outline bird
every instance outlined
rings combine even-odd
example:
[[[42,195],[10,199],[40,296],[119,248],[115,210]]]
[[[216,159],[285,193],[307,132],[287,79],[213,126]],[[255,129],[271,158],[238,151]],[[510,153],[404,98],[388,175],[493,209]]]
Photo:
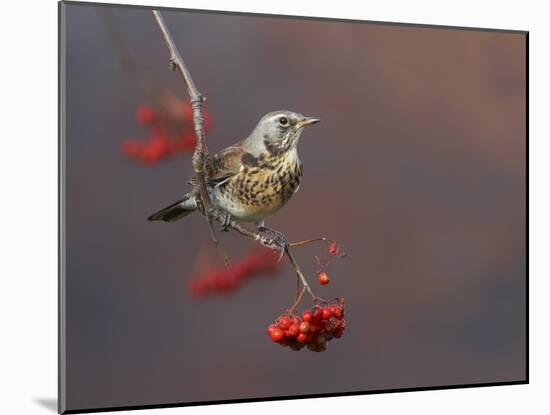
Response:
[[[205,177],[209,194],[213,204],[234,219],[254,223],[259,230],[272,230],[265,226],[265,219],[281,209],[299,189],[303,169],[298,154],[298,143],[305,127],[318,123],[320,119],[316,117],[308,117],[296,112],[285,110],[278,110],[264,115],[248,137],[208,157],[205,162]],[[180,199],[148,217],[150,221],[174,222],[187,216],[198,209],[193,190]],[[193,176],[187,184],[193,184],[197,181]]]

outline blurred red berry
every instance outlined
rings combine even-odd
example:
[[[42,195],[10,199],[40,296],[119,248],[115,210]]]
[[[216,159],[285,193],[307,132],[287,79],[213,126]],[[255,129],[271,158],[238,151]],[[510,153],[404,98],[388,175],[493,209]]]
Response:
[[[124,156],[140,161],[145,165],[153,165],[160,160],[179,152],[183,153],[190,154],[194,151],[196,140],[194,133],[194,129],[191,104],[186,102],[182,107],[183,112],[183,116],[169,117],[162,117],[161,112],[157,112],[156,109],[148,105],[142,105],[138,106],[135,112],[135,116],[138,123],[145,126],[149,129],[150,137],[147,144],[142,145],[134,141],[128,141],[121,144],[121,151]],[[204,111],[204,124],[206,129],[211,125],[212,121],[211,113]]]
[[[160,157],[161,153],[158,148],[148,145],[146,145],[140,155],[141,160],[146,164],[151,165],[158,161]]]
[[[324,272],[319,272],[318,276],[318,280],[321,285],[325,285],[329,284],[330,281],[328,275]]]
[[[185,102],[183,106],[183,114],[185,119],[192,125],[193,119],[193,113],[191,104],[189,102]]]
[[[338,247],[336,243],[337,242],[332,241],[329,246],[329,252],[331,255],[335,255],[338,251]]]
[[[187,132],[181,137],[180,142],[180,149],[185,152],[191,152],[194,150],[196,143],[196,137],[194,133],[195,132]]]
[[[136,111],[136,118],[138,122],[144,125],[149,125],[153,124],[156,118],[156,113],[150,106],[142,105],[141,104]]]
[[[218,292],[225,294],[229,294],[239,287],[246,280],[254,276],[266,273],[273,273],[281,265],[277,261],[277,257],[272,254],[270,249],[262,248],[254,251],[240,260],[220,269],[213,269],[204,274],[194,278],[189,286],[189,292],[196,297],[200,297],[210,293]],[[195,289],[193,284],[199,281],[205,281],[205,288],[201,290]]]
[[[170,152],[170,150],[167,138],[164,136],[158,135],[160,136],[155,136],[151,137],[148,146],[155,149],[156,152],[158,152],[159,156],[164,156]]]
[[[123,142],[122,147],[122,151],[124,155],[131,158],[135,158],[139,156],[141,149],[141,145],[136,141],[132,139],[127,139]]]

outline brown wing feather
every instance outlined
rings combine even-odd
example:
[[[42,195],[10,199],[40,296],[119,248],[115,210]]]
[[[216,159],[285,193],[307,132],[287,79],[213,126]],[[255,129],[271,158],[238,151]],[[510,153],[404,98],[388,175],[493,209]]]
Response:
[[[239,172],[242,165],[242,158],[245,153],[241,143],[237,143],[220,151],[207,159],[205,165],[207,183],[213,186],[232,176],[236,175]],[[192,177],[189,182],[190,184],[194,184],[196,177]]]

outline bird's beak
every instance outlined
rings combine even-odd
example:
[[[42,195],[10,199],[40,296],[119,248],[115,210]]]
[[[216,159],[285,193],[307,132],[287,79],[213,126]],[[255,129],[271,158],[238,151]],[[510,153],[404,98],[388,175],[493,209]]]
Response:
[[[320,122],[320,119],[315,117],[305,117],[305,118],[297,123],[298,128],[300,128],[314,124]]]

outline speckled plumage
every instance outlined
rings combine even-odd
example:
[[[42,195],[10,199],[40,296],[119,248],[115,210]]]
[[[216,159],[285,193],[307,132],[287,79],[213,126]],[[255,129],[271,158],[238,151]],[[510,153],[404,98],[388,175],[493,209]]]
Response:
[[[278,154],[263,153],[251,163],[244,163],[237,174],[213,189],[213,194],[218,205],[235,217],[242,220],[258,222],[275,212],[285,205],[294,193],[298,190],[302,173],[301,163],[295,148]],[[247,153],[242,157],[246,159]]]

